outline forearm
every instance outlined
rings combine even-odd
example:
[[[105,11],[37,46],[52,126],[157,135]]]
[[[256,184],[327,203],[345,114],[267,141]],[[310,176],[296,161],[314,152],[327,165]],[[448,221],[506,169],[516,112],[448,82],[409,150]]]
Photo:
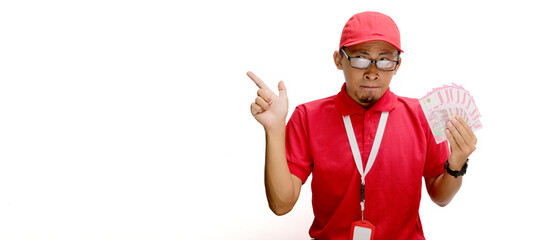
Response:
[[[433,202],[442,207],[448,205],[459,190],[462,184],[462,176],[456,177],[452,176],[445,171],[444,173],[439,176],[432,182],[431,187],[427,186],[429,194]]]
[[[274,128],[266,129],[266,149],[265,172],[265,185],[267,198],[270,208],[275,214],[280,215],[286,214],[288,212],[292,209],[299,195],[295,192],[294,181],[287,164],[285,146],[285,124],[283,124]]]

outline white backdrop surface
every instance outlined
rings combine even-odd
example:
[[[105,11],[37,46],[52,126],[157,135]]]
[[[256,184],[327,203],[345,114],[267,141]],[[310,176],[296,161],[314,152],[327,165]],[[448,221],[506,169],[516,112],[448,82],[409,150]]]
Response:
[[[250,69],[275,88],[279,80],[285,80],[291,112],[297,104],[336,94],[345,80],[331,60],[344,24],[355,13],[370,10],[389,14],[400,27],[404,52],[402,66],[390,86],[399,95],[419,98],[433,88],[454,82],[461,84],[472,93],[481,112],[484,128],[476,133],[479,141],[461,190],[449,206],[441,208],[432,203],[424,190],[420,212],[426,237],[430,239],[528,239],[549,239],[556,236],[559,195],[556,171],[559,167],[557,151],[557,91],[558,21],[555,5],[546,1],[261,1],[26,1],[0,2],[0,239],[309,239],[308,230],[313,219],[309,184],[304,185],[299,201],[291,213],[278,218],[268,209],[263,184],[264,131],[250,114],[249,106],[256,96],[256,87],[245,74]]]

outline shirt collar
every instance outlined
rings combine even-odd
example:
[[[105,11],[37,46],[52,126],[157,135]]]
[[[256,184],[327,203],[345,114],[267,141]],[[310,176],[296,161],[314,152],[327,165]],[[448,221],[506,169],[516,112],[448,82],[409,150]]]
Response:
[[[369,111],[377,111],[379,112],[388,111],[388,112],[394,109],[396,101],[396,96],[390,90],[390,88],[388,88],[380,100],[375,103],[372,107],[367,110],[356,102],[349,96],[345,90],[346,85],[345,82],[340,91],[336,97],[335,103],[338,110],[343,116],[350,115],[358,113],[363,113]]]

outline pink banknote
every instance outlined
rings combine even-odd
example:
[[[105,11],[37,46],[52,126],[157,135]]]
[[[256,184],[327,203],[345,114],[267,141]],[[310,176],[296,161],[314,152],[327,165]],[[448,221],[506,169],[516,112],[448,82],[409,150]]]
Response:
[[[480,120],[481,114],[480,114],[473,98],[468,91],[461,86],[453,83],[451,86],[444,85],[443,87],[435,88],[425,96],[419,99],[422,108],[437,143],[447,140],[445,132],[447,122],[454,116],[458,116],[465,120],[465,121],[474,132],[482,128],[482,125]]]

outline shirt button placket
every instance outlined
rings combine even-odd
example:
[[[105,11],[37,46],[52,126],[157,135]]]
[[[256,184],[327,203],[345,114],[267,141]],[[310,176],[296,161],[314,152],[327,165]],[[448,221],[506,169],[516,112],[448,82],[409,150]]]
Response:
[[[370,124],[372,119],[371,118],[371,113],[367,112],[365,115],[366,123],[368,123],[365,128],[367,132],[369,132],[369,133],[366,134],[366,138],[367,140],[371,140],[372,139],[372,135],[371,135],[369,131],[371,131],[367,128],[371,127],[369,126]]]

